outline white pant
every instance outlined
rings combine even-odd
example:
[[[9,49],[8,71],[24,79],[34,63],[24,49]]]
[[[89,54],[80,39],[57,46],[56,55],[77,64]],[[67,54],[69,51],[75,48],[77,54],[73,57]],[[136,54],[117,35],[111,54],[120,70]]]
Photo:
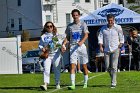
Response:
[[[72,45],[70,48],[70,63],[78,64],[77,63],[77,59],[81,64],[85,64],[88,63],[88,57],[87,50],[85,44],[82,44],[80,47],[77,43],[77,45]]]
[[[44,61],[44,74],[43,72],[44,78],[44,83],[45,83],[49,84],[50,82],[50,72],[51,64],[53,64],[55,77],[55,83],[58,84],[60,83],[60,75],[61,65],[60,67],[61,63],[60,65],[61,53],[59,49],[54,55],[55,56],[50,56],[46,59]]]
[[[117,75],[117,71],[118,61],[119,53],[119,49],[116,50],[112,53],[105,53],[104,55],[106,67],[106,71],[107,69],[110,74],[111,80],[111,85],[116,85],[117,81],[116,82]]]

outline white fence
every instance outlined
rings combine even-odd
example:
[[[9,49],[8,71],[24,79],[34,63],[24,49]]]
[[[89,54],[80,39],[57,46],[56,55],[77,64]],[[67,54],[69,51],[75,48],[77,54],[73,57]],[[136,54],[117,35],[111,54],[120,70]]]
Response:
[[[0,38],[0,74],[22,74],[22,63],[21,48],[21,37],[19,34],[17,37],[7,38]]]

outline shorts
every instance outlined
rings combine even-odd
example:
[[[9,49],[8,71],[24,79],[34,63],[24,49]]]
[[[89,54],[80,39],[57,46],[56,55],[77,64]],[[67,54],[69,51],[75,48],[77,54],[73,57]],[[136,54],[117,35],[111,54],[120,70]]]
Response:
[[[85,45],[86,44],[82,44],[80,47],[77,43],[77,45],[71,45],[70,48],[70,64],[75,63],[73,64],[77,64],[77,62],[78,60],[80,64],[87,64],[88,62],[88,58],[87,49]]]

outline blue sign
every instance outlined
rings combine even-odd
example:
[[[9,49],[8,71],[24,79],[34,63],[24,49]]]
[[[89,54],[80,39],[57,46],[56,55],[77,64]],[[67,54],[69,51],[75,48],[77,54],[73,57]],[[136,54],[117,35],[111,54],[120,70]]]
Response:
[[[113,14],[115,17],[123,13],[124,9],[123,10],[116,8],[109,8],[111,9],[106,9],[102,11],[101,11],[96,15],[102,15],[100,16],[105,17],[109,14]]]

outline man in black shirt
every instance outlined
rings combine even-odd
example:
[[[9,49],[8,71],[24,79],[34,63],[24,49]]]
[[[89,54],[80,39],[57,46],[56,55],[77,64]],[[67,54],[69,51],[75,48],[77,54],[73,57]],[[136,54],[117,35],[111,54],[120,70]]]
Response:
[[[138,35],[138,31],[136,30],[132,30],[131,33],[130,37],[128,39],[128,44],[131,45],[132,45],[132,52],[134,63],[136,67],[136,70],[140,70],[140,36]]]

